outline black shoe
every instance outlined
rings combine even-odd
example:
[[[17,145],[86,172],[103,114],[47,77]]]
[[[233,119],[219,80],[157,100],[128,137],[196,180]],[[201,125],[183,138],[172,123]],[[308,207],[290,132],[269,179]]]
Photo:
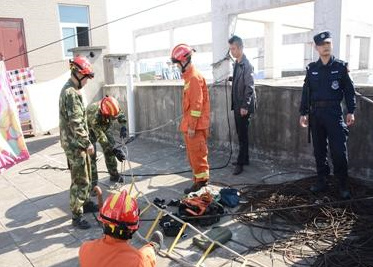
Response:
[[[349,190],[348,181],[348,177],[345,177],[341,176],[343,177],[338,177],[339,179],[339,191],[341,199],[346,200],[352,199],[351,198],[351,194]]]
[[[239,164],[237,163],[239,162],[236,161],[232,162],[233,167],[234,166],[237,166]],[[245,163],[240,165],[243,165],[248,166],[249,164],[249,162]]]
[[[343,190],[340,190],[340,196],[342,200],[347,200],[351,199],[351,194],[349,190],[347,189]]]
[[[159,231],[155,231],[150,238],[149,243],[153,246],[155,251],[157,252],[161,251],[160,250],[163,246],[163,234]]]
[[[178,207],[180,206],[180,200],[178,199],[171,199],[169,203],[168,202],[167,206],[171,206]]]
[[[165,204],[165,200],[163,199],[159,199],[157,196],[153,201],[153,203],[157,206],[162,209],[166,209],[167,207]]]
[[[96,212],[100,211],[99,210],[98,205],[91,201],[89,201],[83,205],[83,213]]]
[[[324,192],[328,190],[328,187],[326,183],[326,178],[322,177],[318,177],[317,182],[313,185],[310,187],[310,191],[314,193],[319,193]]]
[[[73,218],[72,221],[72,225],[77,228],[82,229],[87,229],[91,228],[91,226],[89,222],[84,219],[82,218],[84,217],[76,217],[78,218]]]
[[[184,194],[189,194],[189,193],[198,191],[203,187],[207,185],[207,182],[196,182],[198,183],[194,183],[190,188],[186,188],[184,191]]]
[[[236,166],[233,172],[233,175],[237,175],[243,172],[243,165],[236,165]]]

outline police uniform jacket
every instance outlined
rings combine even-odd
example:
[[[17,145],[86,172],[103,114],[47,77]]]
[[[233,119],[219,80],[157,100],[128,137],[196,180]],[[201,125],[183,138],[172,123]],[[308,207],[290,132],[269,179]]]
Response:
[[[313,108],[322,107],[331,107],[342,114],[342,110],[340,104],[344,97],[348,113],[353,114],[356,107],[355,89],[352,81],[348,73],[347,63],[332,56],[325,66],[320,59],[315,62],[310,63],[307,67],[306,76],[304,81],[300,111],[301,115],[308,115]]]

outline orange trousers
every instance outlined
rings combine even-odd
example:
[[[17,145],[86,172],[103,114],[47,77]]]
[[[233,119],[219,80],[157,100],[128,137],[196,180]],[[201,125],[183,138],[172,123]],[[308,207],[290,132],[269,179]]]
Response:
[[[196,130],[194,137],[189,137],[187,133],[184,133],[184,138],[186,146],[186,151],[189,162],[193,172],[193,179],[194,183],[199,182],[205,182],[209,180],[209,173],[208,154],[207,139],[209,131],[207,128],[202,130]]]

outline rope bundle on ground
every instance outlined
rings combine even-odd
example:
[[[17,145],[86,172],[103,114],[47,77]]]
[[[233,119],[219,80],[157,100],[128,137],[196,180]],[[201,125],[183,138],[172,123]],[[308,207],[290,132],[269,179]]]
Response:
[[[323,194],[315,195],[310,192],[309,188],[315,179],[312,177],[301,180],[273,185],[248,185],[242,189],[242,197],[249,201],[241,207],[239,212],[247,211],[247,214],[236,217],[239,221],[249,226],[253,237],[258,244],[251,247],[252,251],[266,250],[270,253],[277,253],[282,255],[287,264],[301,266],[321,266],[342,267],[373,266],[373,203],[372,198],[365,201],[339,202],[338,181],[331,178],[328,192]],[[371,195],[372,189],[360,181],[352,180],[351,187],[354,198],[363,198]],[[293,209],[281,209],[287,207],[296,207]]]

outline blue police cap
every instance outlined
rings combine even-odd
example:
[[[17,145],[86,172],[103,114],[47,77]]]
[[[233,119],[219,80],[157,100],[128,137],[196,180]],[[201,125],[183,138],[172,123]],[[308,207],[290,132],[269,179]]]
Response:
[[[322,32],[321,32],[315,35],[313,38],[316,45],[320,45],[324,43],[322,42],[331,42],[331,33],[328,31],[324,31]]]

